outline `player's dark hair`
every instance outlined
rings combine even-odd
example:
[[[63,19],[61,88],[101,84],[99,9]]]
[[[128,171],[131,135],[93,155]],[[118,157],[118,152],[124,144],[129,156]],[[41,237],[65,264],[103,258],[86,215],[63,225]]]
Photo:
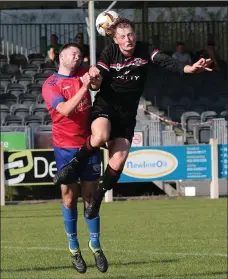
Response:
[[[108,34],[108,36],[113,37],[115,36],[116,30],[118,28],[124,28],[131,27],[134,32],[135,30],[135,25],[130,20],[123,18],[119,18],[107,29],[106,34]]]
[[[82,50],[81,46],[77,45],[79,44],[73,43],[68,43],[64,44],[61,48],[59,52],[60,55],[62,51],[71,47],[74,47],[79,49],[81,53],[82,54],[83,54],[83,50]]]
[[[176,44],[177,48],[179,46],[184,46],[184,43],[182,41],[178,41]]]

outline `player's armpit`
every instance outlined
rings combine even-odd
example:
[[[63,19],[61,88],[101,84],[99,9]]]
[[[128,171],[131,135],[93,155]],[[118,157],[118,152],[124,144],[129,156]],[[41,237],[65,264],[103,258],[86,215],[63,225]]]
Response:
[[[151,59],[153,63],[158,65],[164,68],[165,68],[170,71],[178,73],[181,75],[185,74],[184,73],[184,68],[181,63],[177,60],[169,56],[161,51],[159,51],[152,54]]]

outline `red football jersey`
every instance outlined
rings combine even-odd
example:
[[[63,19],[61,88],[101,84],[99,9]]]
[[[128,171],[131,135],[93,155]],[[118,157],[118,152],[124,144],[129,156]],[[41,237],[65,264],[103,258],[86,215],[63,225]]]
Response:
[[[79,104],[71,114],[67,117],[59,113],[56,108],[59,103],[64,102],[72,98],[78,91],[82,85],[80,78],[84,75],[87,70],[83,69],[74,76],[66,76],[56,73],[55,73],[47,79],[43,85],[42,90],[42,96],[46,104],[51,116],[52,120],[52,126],[53,142],[54,146],[64,148],[80,148],[84,144],[85,140],[90,133],[90,124],[91,110],[92,104],[90,95],[89,91],[85,94],[83,98]]]

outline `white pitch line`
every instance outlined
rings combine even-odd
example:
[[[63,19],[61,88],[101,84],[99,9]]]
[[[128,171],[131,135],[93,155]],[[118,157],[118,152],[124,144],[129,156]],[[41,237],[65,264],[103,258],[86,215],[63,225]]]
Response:
[[[197,253],[173,252],[160,252],[149,250],[135,250],[115,249],[110,249],[112,250],[108,250],[109,252],[124,253],[129,254],[129,253],[133,254],[137,254],[142,253],[142,254],[161,255],[170,255],[183,256],[210,257],[223,257],[227,258],[228,256],[227,254],[217,253]],[[51,251],[65,251],[69,250],[67,248],[49,247],[30,247],[10,246],[1,246],[1,249],[11,249],[28,250],[32,250]],[[83,248],[82,251],[89,251],[89,249]],[[106,250],[108,249],[103,249],[104,251],[108,251]]]

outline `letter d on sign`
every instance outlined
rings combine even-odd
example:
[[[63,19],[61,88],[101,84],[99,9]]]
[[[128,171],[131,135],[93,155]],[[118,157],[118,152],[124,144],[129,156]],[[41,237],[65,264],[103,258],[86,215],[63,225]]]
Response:
[[[41,157],[35,157],[34,160],[34,177],[37,178],[42,178],[46,176],[47,176],[48,172],[48,162],[45,158]],[[38,161],[42,161],[44,164],[44,172],[43,174],[39,174],[38,171],[39,173],[38,168]]]

